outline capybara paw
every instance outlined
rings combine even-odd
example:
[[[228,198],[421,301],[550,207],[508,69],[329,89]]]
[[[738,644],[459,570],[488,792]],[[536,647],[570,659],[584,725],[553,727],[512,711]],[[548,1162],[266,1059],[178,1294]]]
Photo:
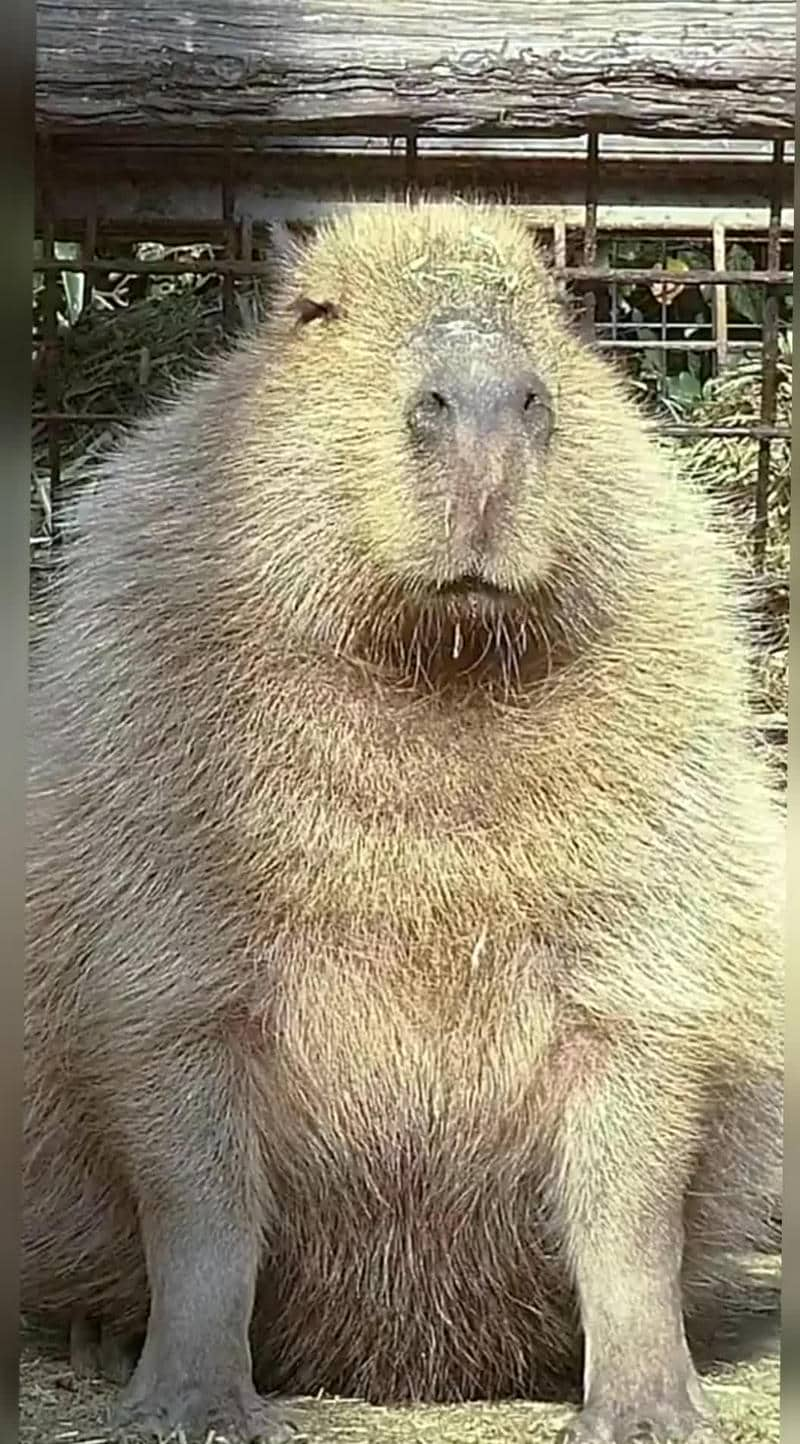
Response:
[[[239,1444],[291,1444],[296,1438],[296,1426],[284,1406],[261,1398],[250,1388],[211,1392],[196,1386],[182,1388],[170,1385],[146,1392],[126,1390],[112,1416],[112,1428],[119,1444],[136,1441],[164,1441],[178,1439],[184,1444]]]
[[[719,1435],[709,1414],[701,1411],[688,1399],[680,1401],[660,1400],[646,1402],[631,1408],[622,1407],[620,1402],[590,1405],[576,1415],[558,1436],[559,1444],[719,1444]]]

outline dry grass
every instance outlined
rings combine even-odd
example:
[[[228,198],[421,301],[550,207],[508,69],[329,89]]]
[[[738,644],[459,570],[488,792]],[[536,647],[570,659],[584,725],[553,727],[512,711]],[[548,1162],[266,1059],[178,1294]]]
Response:
[[[326,1398],[297,1401],[295,1418],[299,1425],[295,1444],[524,1444],[550,1444],[570,1415],[567,1406],[522,1402],[416,1407],[396,1409],[372,1407],[356,1401]],[[22,1359],[19,1444],[112,1444],[106,1421],[114,1390],[101,1382],[77,1380],[65,1363],[33,1337],[26,1342]],[[719,1411],[719,1444],[780,1444],[779,1360],[775,1348],[758,1359],[719,1367],[707,1376],[708,1389]]]
[[[696,1350],[705,1382],[719,1414],[718,1444],[780,1444],[780,1374],[779,1351],[780,1257],[762,1254],[744,1260],[750,1282],[750,1311],[720,1311],[703,1352]],[[571,1413],[568,1406],[523,1401],[401,1408],[378,1408],[356,1401],[326,1397],[292,1401],[293,1416],[298,1425],[296,1444],[524,1444],[550,1444]],[[67,1365],[65,1339],[29,1326],[24,1335],[22,1352],[19,1444],[112,1444],[106,1421],[115,1390],[104,1382],[77,1379]]]
[[[783,739],[787,726],[788,699],[791,443],[780,439],[770,444],[771,476],[767,522],[765,569],[763,579],[756,579],[763,621],[764,642],[759,651],[757,671],[758,704],[766,712],[768,729]],[[748,438],[705,437],[684,448],[685,464],[712,492],[729,506],[739,522],[740,553],[746,564],[751,564],[753,503],[758,461],[758,442]],[[761,395],[761,357],[747,356],[708,384],[703,401],[691,412],[691,423],[730,426],[754,425],[759,422]],[[790,429],[792,417],[792,351],[791,331],[781,345],[778,372],[776,425]]]
[[[62,328],[59,376],[61,390],[60,409],[77,414],[103,412],[119,420],[63,427],[60,442],[61,466],[61,499],[68,501],[80,488],[97,459],[123,435],[126,425],[170,396],[227,344],[219,285],[185,275],[155,284],[145,299],[132,299],[129,288],[132,278],[123,278],[111,289],[96,294],[94,303],[83,312],[75,325]],[[45,423],[34,426],[31,500],[34,559],[44,556],[50,539],[48,432]],[[252,326],[262,311],[269,292],[268,282],[259,278],[235,293],[236,321],[245,328]],[[209,248],[142,247],[142,258],[205,257]],[[34,357],[34,410],[48,411],[46,371]]]

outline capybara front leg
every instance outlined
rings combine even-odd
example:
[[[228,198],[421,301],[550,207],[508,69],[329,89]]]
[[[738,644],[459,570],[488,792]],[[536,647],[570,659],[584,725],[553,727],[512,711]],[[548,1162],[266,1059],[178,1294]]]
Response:
[[[213,1429],[236,1441],[265,1440],[272,1444],[294,1437],[289,1421],[282,1418],[275,1405],[259,1397],[253,1387],[249,1338],[260,1249],[263,1204],[243,1082],[236,1077],[233,1061],[220,1052],[171,1061],[171,1077],[139,1093],[138,1132],[130,1133],[133,1114],[127,1120],[150,1294],[150,1310],[145,1343],[132,1379],[123,1394],[114,1419],[115,1428],[163,1437],[175,1431],[204,1440]],[[158,1102],[158,1109],[149,1107],[150,1096]]]
[[[574,1070],[561,1124],[556,1171],[559,1210],[567,1252],[577,1290],[584,1336],[584,1407],[565,1432],[570,1444],[627,1444],[634,1439],[677,1441],[696,1437],[713,1438],[712,1417],[689,1352],[685,1334],[681,1284],[683,1201],[699,1110],[690,1082],[679,1092],[671,1063],[661,1064],[637,1049],[604,1055],[586,1051]]]

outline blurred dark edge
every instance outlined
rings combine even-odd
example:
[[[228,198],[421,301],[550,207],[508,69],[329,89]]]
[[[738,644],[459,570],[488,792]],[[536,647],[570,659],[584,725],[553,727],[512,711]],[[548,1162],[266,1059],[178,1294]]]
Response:
[[[0,1436],[4,1442],[16,1439],[19,1355],[18,1294],[21,1062],[21,991],[24,938],[25,739],[31,387],[30,346],[30,300],[33,217],[33,109],[35,54],[35,0],[4,0],[0,65],[0,226],[2,265],[0,288],[0,1120]]]
[[[786,1018],[785,1157],[783,1215],[783,1267],[781,1363],[783,1418],[782,1439],[800,1438],[800,1214],[797,1197],[800,1172],[800,1053],[792,1041],[800,1014],[800,914],[797,901],[800,887],[800,812],[798,808],[800,781],[797,764],[797,745],[793,733],[795,689],[790,680],[788,712],[789,730],[787,805],[788,820],[786,954]],[[797,676],[799,630],[796,594],[790,578],[790,627],[789,676]],[[793,557],[800,541],[800,523],[793,511],[790,534],[790,549]],[[792,415],[792,490],[798,475],[795,422]],[[793,327],[793,381],[797,381],[796,319]],[[800,184],[795,166],[794,185],[794,208],[800,204]],[[794,314],[796,318],[800,281],[794,280]]]

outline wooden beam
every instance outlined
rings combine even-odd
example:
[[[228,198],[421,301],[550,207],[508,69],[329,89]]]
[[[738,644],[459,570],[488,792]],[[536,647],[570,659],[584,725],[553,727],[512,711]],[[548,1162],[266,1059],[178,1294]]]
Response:
[[[579,8],[557,0],[437,0],[203,0],[138,0],[38,0],[36,123],[53,134],[82,132],[92,136],[177,138],[190,132],[242,137],[294,133],[488,135],[573,135],[594,130],[655,136],[789,137],[793,134],[795,98],[795,0],[671,0],[582,0]]]

